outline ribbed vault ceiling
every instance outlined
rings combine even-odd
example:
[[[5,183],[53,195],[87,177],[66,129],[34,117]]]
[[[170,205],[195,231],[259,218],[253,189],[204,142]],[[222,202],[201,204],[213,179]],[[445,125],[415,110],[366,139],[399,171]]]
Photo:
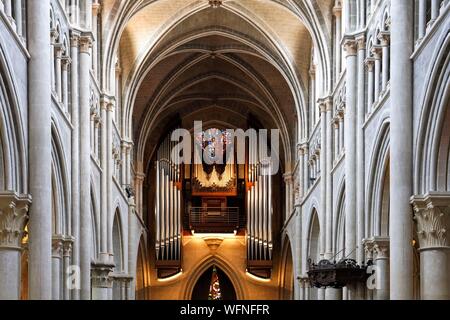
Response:
[[[234,127],[244,127],[247,116],[251,114],[257,117],[265,127],[282,129],[284,149],[296,139],[298,108],[294,90],[295,82],[303,92],[308,85],[308,72],[311,59],[312,40],[309,32],[300,19],[284,6],[275,1],[263,0],[247,0],[225,1],[219,9],[210,7],[207,0],[159,0],[155,1],[137,1],[134,5],[130,4],[128,10],[135,11],[125,25],[120,39],[119,56],[125,95],[131,97],[133,134],[144,159],[148,160],[168,121],[176,115],[182,119],[185,127],[190,129],[195,119],[210,123],[216,121]],[[114,11],[125,9],[112,0],[107,0],[104,5]],[[319,1],[322,5],[334,1]]]

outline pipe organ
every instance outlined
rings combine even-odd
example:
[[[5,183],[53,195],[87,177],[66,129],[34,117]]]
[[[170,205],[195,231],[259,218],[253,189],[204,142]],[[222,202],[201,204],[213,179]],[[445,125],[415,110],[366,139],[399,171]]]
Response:
[[[155,216],[155,240],[156,266],[158,269],[158,275],[163,278],[178,273],[181,267],[181,227],[182,223],[181,219],[182,213],[182,183],[181,166],[174,163],[171,158],[172,150],[177,147],[177,143],[171,141],[169,134],[160,145],[157,152],[156,169]]]
[[[270,277],[272,265],[272,252],[273,248],[272,229],[273,206],[272,191],[272,177],[271,173],[272,166],[269,158],[260,156],[268,154],[258,152],[258,146],[250,142],[248,150],[248,168],[247,207],[247,261],[248,271],[256,275],[266,278]],[[264,145],[263,148],[267,149]]]

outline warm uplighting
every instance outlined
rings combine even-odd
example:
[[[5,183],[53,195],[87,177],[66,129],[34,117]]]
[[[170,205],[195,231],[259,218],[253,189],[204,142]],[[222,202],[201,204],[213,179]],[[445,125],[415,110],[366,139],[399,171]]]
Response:
[[[267,283],[271,281],[270,279],[263,278],[256,276],[252,274],[246,270],[246,275],[250,278],[256,281],[263,282]]]
[[[183,272],[182,268],[181,270],[180,268],[180,272],[172,276],[165,278],[158,278],[157,282],[169,282],[173,281],[182,276]]]
[[[236,236],[236,232],[232,233],[196,233],[192,232],[192,236],[196,238],[202,239],[215,238],[226,239],[235,238]]]

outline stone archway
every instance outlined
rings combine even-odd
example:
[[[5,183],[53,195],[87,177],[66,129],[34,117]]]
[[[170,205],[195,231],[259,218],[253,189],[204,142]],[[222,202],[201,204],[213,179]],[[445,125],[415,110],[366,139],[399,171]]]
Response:
[[[198,267],[193,268],[194,271],[187,280],[184,290],[182,290],[182,295],[180,298],[183,300],[190,300],[193,296],[194,290],[201,277],[209,270],[215,266],[223,272],[229,280],[231,285],[235,292],[235,296],[236,300],[245,300],[244,290],[237,276],[233,270],[224,260],[217,256],[207,258],[199,263]]]
[[[280,298],[283,300],[293,300],[294,296],[294,268],[291,244],[289,238],[286,238],[283,253],[282,264],[281,293]]]
[[[221,300],[236,300],[236,292],[233,285],[231,281],[225,272],[216,266],[212,266],[205,271],[200,277],[194,287],[192,293],[191,300],[210,300],[211,298],[209,297],[211,282],[214,275],[212,274],[216,273],[220,287]]]

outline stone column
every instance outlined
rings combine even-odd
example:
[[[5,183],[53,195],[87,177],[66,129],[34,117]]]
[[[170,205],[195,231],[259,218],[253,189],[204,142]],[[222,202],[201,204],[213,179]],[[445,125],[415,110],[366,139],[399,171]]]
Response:
[[[355,39],[346,38],[344,44],[346,55],[347,72],[346,75],[346,100],[344,133],[345,137],[345,160],[346,192],[346,202],[345,206],[346,216],[346,230],[347,230],[345,255],[351,258],[355,256],[356,232],[356,174],[355,170],[356,166],[356,134],[357,112],[357,69],[356,50],[357,48]]]
[[[108,246],[107,248],[110,255],[110,262],[114,261],[113,260],[112,254],[113,252],[113,243],[112,237],[113,221],[115,212],[113,212],[112,186],[113,182],[114,170],[115,161],[113,157],[113,119],[115,103],[114,98],[110,96],[107,106],[106,120],[107,132],[107,169],[106,167],[107,173],[107,226]]]
[[[417,226],[420,249],[420,258],[421,264],[420,268],[421,290],[421,299],[428,300],[450,300],[450,238],[448,232],[450,229],[450,193],[431,193],[424,196],[417,196],[413,198],[413,202],[415,214],[414,216]]]
[[[80,171],[79,152],[80,148],[79,133],[79,90],[78,73],[79,35],[76,33],[72,32],[71,37],[71,56],[73,67],[71,74],[71,117],[73,129],[71,136],[71,148],[72,146],[71,155],[72,162],[71,173],[72,182],[71,186],[72,202],[72,234],[74,238],[72,261],[73,265],[79,266],[80,260],[80,241],[79,237],[80,231],[80,184],[79,175]],[[72,292],[72,299],[77,300],[80,298],[80,293],[79,289],[74,289]]]
[[[338,81],[342,70],[341,71],[342,57],[341,58],[342,50],[341,44],[342,32],[342,24],[341,20],[342,14],[342,7],[339,5],[333,7],[333,12],[336,20],[335,21],[336,32],[335,36],[336,36],[335,50],[336,50],[335,54],[336,78],[336,82]]]
[[[70,289],[68,285],[69,279],[69,272],[68,272],[71,265],[71,260],[72,250],[74,238],[70,237],[69,237],[64,240],[63,245],[63,299],[66,300],[71,300]]]
[[[293,191],[292,188],[293,181],[293,177],[291,172],[288,172],[283,175],[286,191],[285,200],[286,212],[285,221],[289,218],[292,213],[292,198],[291,196]],[[262,202],[263,192],[262,188],[263,188],[262,176],[260,181],[261,181],[259,185],[261,189],[259,193],[260,205],[262,211]]]
[[[16,29],[17,34],[21,37],[23,36],[23,30],[22,11],[22,0],[14,0],[15,15]]]
[[[366,264],[367,264],[371,263],[372,267],[372,272],[376,272],[376,270],[374,271],[375,266],[374,268],[373,251],[374,251],[373,244],[373,239],[365,239],[362,241],[364,247],[366,260]],[[369,284],[374,287],[368,287],[366,291],[366,300],[373,300],[373,295],[375,288],[376,290],[376,278],[374,278],[375,282],[371,281],[368,279],[366,283]],[[377,276],[375,273],[375,277]]]
[[[318,288],[317,291],[317,300],[321,301],[325,300],[326,296],[325,298],[325,293],[326,289],[324,288]]]
[[[50,0],[41,0],[39,1],[27,1],[28,12],[33,13],[28,15],[28,49],[31,57],[28,64],[29,72],[29,115],[29,185],[33,200],[33,205],[30,211],[29,234],[29,298],[33,300],[44,299],[48,301],[51,297],[51,285],[52,281],[51,260],[52,216],[51,181],[51,165],[52,159],[51,144],[51,85],[50,42]]]
[[[364,126],[365,120],[365,68],[366,44],[366,40],[364,34],[357,36],[357,78],[357,105],[356,146],[357,157],[356,176],[356,188],[357,192],[356,197],[357,201],[356,206],[357,218],[357,247],[356,256],[358,264],[362,265],[364,261],[364,249],[360,242],[364,239],[365,227],[365,166],[364,168],[365,160],[364,154],[365,136]]]
[[[4,8],[5,14],[12,22],[12,0],[6,0],[2,1],[4,2]]]
[[[70,57],[65,55],[62,59],[62,101],[64,106],[64,110],[68,113],[69,105],[69,100],[68,102],[69,96],[69,89],[68,85],[69,85],[68,77],[68,73],[71,61]]]
[[[110,275],[113,271],[114,267],[114,264],[99,263],[92,265],[92,300],[109,300],[110,294],[112,290],[113,281]]]
[[[426,25],[427,5],[427,0],[419,0],[418,19],[418,37],[420,41],[425,36],[426,30]]]
[[[101,261],[108,262],[109,257],[108,250],[108,212],[109,214],[108,207],[108,161],[113,156],[108,153],[108,117],[107,113],[109,101],[107,97],[102,97],[101,106],[101,119],[102,123],[101,128],[101,140],[100,144],[101,150],[101,161],[100,161],[102,170],[101,179],[101,188],[102,192],[101,197],[101,214],[100,223],[101,227],[100,238],[100,249]]]
[[[379,38],[381,42],[382,50],[382,88],[383,92],[386,91],[388,82],[389,82],[389,71],[390,65],[389,67],[390,57],[389,36],[390,36],[389,32],[385,32],[381,31],[379,35]]]
[[[342,154],[345,148],[344,141],[345,141],[344,136],[344,112],[344,108],[341,108],[338,113],[339,117],[339,144],[340,146],[339,155],[343,155]]]
[[[307,143],[306,142],[303,146],[304,153],[303,154],[304,159],[303,162],[303,184],[304,194],[306,195],[308,191],[309,187],[309,176],[310,178],[309,171],[309,164],[308,166],[309,160],[309,148]]]
[[[21,256],[22,250],[22,239],[25,233],[25,227],[28,221],[28,212],[31,201],[31,197],[27,195],[20,195],[16,193],[3,190],[0,194],[0,300],[16,300],[20,299]]]
[[[375,63],[374,80],[374,100],[379,102],[381,89],[380,83],[381,75],[381,66],[382,50],[380,46],[373,45],[372,51],[374,58]]]
[[[431,5],[431,16],[430,25],[431,25],[435,22],[439,15],[440,7],[439,8],[441,0],[432,0]]]
[[[334,134],[334,154],[335,160],[338,160],[340,151],[339,140],[339,122],[338,118],[334,118],[333,120]]]
[[[121,151],[122,155],[123,163],[120,174],[121,178],[121,186],[125,185],[127,180],[126,175],[127,159],[127,155],[129,147],[128,143],[127,143],[124,141],[122,141],[121,146]]]
[[[327,149],[327,113],[326,104],[324,100],[320,98],[319,102],[321,134],[320,153],[319,160],[319,164],[321,169],[320,176],[321,181],[320,186],[320,208],[319,213],[320,219],[324,224],[324,232],[320,232],[321,252],[319,253],[324,254],[324,258],[328,258],[328,241],[331,235],[328,234],[328,230],[327,193],[327,177],[328,179],[327,170],[327,154],[329,153]]]
[[[374,300],[389,300],[389,238],[375,237],[373,240],[373,248],[375,257],[376,273],[376,289],[374,293]]]
[[[365,61],[368,74],[367,81],[368,82],[367,87],[367,112],[371,113],[374,100],[374,65],[375,61],[373,58],[369,57]]]
[[[80,230],[80,256],[81,278],[81,299],[86,300],[90,300],[91,292],[90,288],[91,286],[90,281],[92,234],[91,201],[90,166],[91,166],[90,149],[90,81],[89,77],[90,63],[90,51],[92,40],[90,36],[82,36],[80,39],[80,54],[79,58],[80,62],[80,77],[79,82],[80,94],[80,117],[79,121],[80,137]]]
[[[311,120],[310,127],[310,132],[311,134],[317,122],[316,111],[316,95],[315,78],[316,74],[314,65],[312,66],[309,72],[310,76],[311,91],[310,95],[311,105],[310,122]]]
[[[399,0],[391,2],[392,29],[391,34],[391,91],[390,96],[392,109],[391,114],[390,141],[390,234],[390,253],[391,299],[395,300],[400,299],[404,300],[413,298],[413,267],[412,226],[410,199],[412,193],[413,177],[412,179],[413,170],[412,111],[413,107],[412,100],[412,62],[410,58],[413,52],[414,34],[413,30],[414,2],[409,0]]]
[[[309,300],[309,280],[307,276],[303,275],[302,275],[298,277],[298,281],[300,285],[301,290],[300,293],[300,300]]]
[[[344,40],[344,46],[346,53],[346,64],[347,68],[346,75],[346,97],[345,120],[345,128],[344,132],[345,136],[345,186],[346,190],[345,201],[345,215],[346,213],[345,224],[346,235],[345,244],[345,256],[351,259],[356,259],[356,231],[357,227],[356,220],[356,194],[357,190],[356,179],[356,169],[357,162],[356,137],[357,133],[356,129],[357,119],[357,61],[356,57],[357,49],[357,44],[354,39],[347,37]],[[355,286],[349,286],[348,290],[349,300],[354,299]]]
[[[321,155],[325,157],[325,167],[322,169],[326,178],[325,183],[325,189],[326,215],[325,213],[326,221],[325,225],[326,229],[325,259],[331,259],[333,255],[333,215],[332,192],[333,194],[332,185],[333,187],[332,178],[333,157],[332,152],[333,145],[332,136],[332,123],[333,101],[331,97],[329,97],[324,101],[325,109],[325,133],[326,139],[324,147],[326,151],[325,155]]]
[[[343,299],[342,294],[342,289],[340,288],[335,288],[327,287],[325,293],[325,300],[341,300]]]
[[[302,272],[301,256],[302,244],[302,220],[301,209],[300,205],[296,205],[295,228],[296,229],[295,236],[295,245],[293,259],[294,267],[295,265],[294,279],[300,279]],[[303,290],[299,281],[294,280],[295,286],[295,300],[302,300]]]
[[[135,206],[134,197],[131,197],[128,202],[128,236],[127,240],[128,246],[128,256],[126,257],[130,275],[136,277],[136,267],[137,263],[136,259],[139,248],[139,242],[137,228],[138,230],[137,222],[137,218],[135,212]],[[128,291],[128,296],[130,300],[135,300],[135,291],[136,285],[135,281],[130,282],[130,287]]]
[[[99,133],[101,129],[102,125],[102,120],[98,114],[95,115],[94,126],[94,154],[95,158],[97,161],[98,163],[99,157],[99,149],[100,151],[99,144]]]
[[[94,36],[94,39],[92,51],[92,58],[93,64],[92,64],[94,76],[98,77],[98,44],[100,39],[98,37],[98,17],[101,7],[101,6],[97,1],[92,4],[92,32]]]
[[[55,65],[55,72],[56,80],[55,78],[56,84],[55,83],[56,88],[56,93],[58,102],[61,103],[62,101],[62,53],[63,49],[61,43],[56,43],[54,46],[56,52]]]
[[[142,214],[142,200],[143,184],[145,177],[145,175],[146,174],[137,172],[135,175],[136,187],[136,193],[137,199],[136,208],[139,216],[143,215]]]
[[[52,300],[61,300],[61,286],[62,272],[61,274],[62,263],[63,237],[58,235],[53,238],[52,243]]]

